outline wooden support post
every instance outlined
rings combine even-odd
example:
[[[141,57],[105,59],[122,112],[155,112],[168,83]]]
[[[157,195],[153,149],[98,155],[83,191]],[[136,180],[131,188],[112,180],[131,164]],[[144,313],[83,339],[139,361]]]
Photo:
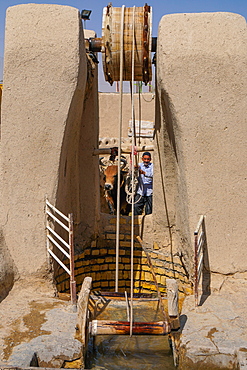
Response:
[[[171,317],[178,317],[179,313],[178,308],[178,285],[176,280],[174,279],[167,278],[166,281],[167,290],[168,306],[168,315]]]
[[[168,306],[168,314],[170,318],[172,324],[175,330],[178,330],[180,327],[179,317],[178,302],[178,285],[176,280],[167,278],[166,281],[167,290]],[[181,333],[177,331],[178,332],[172,332],[169,337],[171,344],[173,354],[174,366],[177,367],[178,365],[178,360],[180,336]]]
[[[83,282],[80,293],[79,293],[77,306],[78,310],[77,322],[76,327],[76,331],[75,338],[81,341],[82,343],[82,361],[83,369],[85,366],[85,360],[87,351],[88,341],[89,332],[88,328],[89,324],[88,309],[88,304],[89,298],[92,282],[92,278],[90,277],[86,277]]]
[[[127,316],[127,320],[130,321],[130,310],[128,298],[127,292],[125,290],[125,296],[126,304]]]
[[[92,336],[101,335],[130,335],[130,322],[124,321],[95,320],[91,321],[90,333]],[[132,335],[166,335],[170,333],[171,329],[170,325],[165,322],[162,321],[158,322],[133,322],[132,327]]]

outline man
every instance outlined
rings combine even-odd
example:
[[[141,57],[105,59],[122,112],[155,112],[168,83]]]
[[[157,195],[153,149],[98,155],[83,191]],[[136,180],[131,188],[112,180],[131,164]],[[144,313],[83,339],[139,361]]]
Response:
[[[153,163],[151,163],[151,154],[148,152],[144,152],[142,158],[143,162],[139,164],[139,179],[138,177],[139,182],[137,192],[135,196],[134,213],[136,215],[141,215],[145,206],[145,214],[147,215],[152,213],[152,205],[153,183]]]

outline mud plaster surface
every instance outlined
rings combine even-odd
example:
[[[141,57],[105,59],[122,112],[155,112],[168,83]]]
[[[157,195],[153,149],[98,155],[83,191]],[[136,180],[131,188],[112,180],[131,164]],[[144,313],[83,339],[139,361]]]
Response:
[[[0,304],[0,365],[30,366],[30,362],[34,353],[37,353],[39,361],[39,366],[53,366],[62,367],[64,360],[70,360],[79,356],[81,346],[79,341],[74,339],[76,316],[69,301],[62,300],[55,297],[54,290],[50,282],[44,280],[30,279],[28,281],[20,280],[16,282],[13,288],[7,297]]]
[[[246,311],[247,304],[246,289],[246,279],[226,279],[219,292],[214,292],[204,300],[201,306],[195,308],[194,296],[190,296],[185,299],[182,311],[183,326],[181,340],[181,347],[185,352],[185,358],[182,353],[182,361],[186,365],[180,369],[186,369],[189,363],[191,369],[194,369],[193,364],[202,364],[196,369],[209,369],[211,365],[219,369],[247,369],[247,334]]]

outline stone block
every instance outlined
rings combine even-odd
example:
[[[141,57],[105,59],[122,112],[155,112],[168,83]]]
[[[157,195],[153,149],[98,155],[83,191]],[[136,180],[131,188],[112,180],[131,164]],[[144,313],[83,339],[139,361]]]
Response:
[[[125,225],[127,222],[128,221],[124,218],[120,217],[119,222],[120,224]],[[116,220],[117,220],[116,216],[112,218],[111,218],[109,222],[111,223],[109,224],[116,224]]]
[[[115,258],[113,257],[106,257],[105,260],[105,262],[109,263],[110,262],[115,262]]]
[[[100,253],[100,251],[98,249],[94,249],[93,248],[92,253],[93,256],[101,254]]]
[[[160,282],[162,285],[166,285],[166,276],[161,276],[160,278]]]
[[[94,281],[93,284],[93,288],[100,288],[101,286],[101,282],[99,281]]]
[[[154,250],[159,250],[160,249],[158,243],[156,242],[154,242],[153,247]]]
[[[125,264],[129,264],[130,262],[130,258],[122,257],[121,258],[121,262]]]
[[[134,224],[137,225],[141,225],[142,223],[143,216],[135,216],[134,220]],[[129,222],[131,225],[131,220]]]
[[[130,248],[131,245],[130,242],[126,241],[120,241],[120,247],[123,247]]]
[[[101,279],[101,272],[96,272],[95,276],[95,280],[98,281],[102,280]]]
[[[100,266],[100,270],[103,271],[110,269],[109,268],[109,264],[103,264],[101,265]]]
[[[81,267],[80,268],[76,270],[76,275],[79,275],[84,273],[85,271],[86,273],[86,268],[88,268],[83,266]]]
[[[152,274],[150,272],[146,272],[144,273],[145,279],[146,282],[152,280]]]
[[[150,269],[148,265],[142,265],[142,270],[144,271],[148,271],[149,273]]]

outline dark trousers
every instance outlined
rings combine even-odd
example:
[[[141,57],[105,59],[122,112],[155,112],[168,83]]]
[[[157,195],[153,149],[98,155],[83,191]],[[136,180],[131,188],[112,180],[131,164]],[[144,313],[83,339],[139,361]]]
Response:
[[[152,195],[150,196],[142,196],[138,194],[136,194],[135,197],[134,202],[135,200],[134,209],[134,215],[142,215],[144,207],[145,205],[145,215],[151,214],[152,212]]]

